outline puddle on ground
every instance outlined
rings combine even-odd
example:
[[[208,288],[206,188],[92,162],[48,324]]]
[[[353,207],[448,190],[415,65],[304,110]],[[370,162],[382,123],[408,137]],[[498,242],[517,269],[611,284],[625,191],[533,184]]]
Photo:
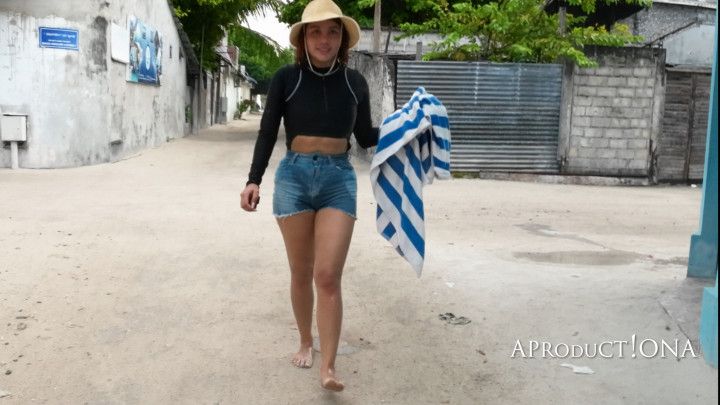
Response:
[[[589,239],[572,234],[568,233],[562,233],[554,230],[547,225],[532,223],[525,224],[521,224],[515,225],[518,227],[532,234],[540,236],[549,237],[572,240],[581,242],[605,248],[605,246]]]
[[[636,261],[647,258],[647,256],[638,253],[613,250],[608,251],[565,251],[543,252],[513,252],[514,257],[522,259],[528,259],[536,262],[583,265],[613,266],[630,264]]]
[[[568,233],[562,233],[554,230],[548,225],[534,223],[530,224],[521,224],[515,225],[534,235],[579,241],[600,247],[607,250],[558,251],[550,252],[513,252],[514,257],[522,259],[528,259],[536,262],[566,264],[610,266],[625,265],[642,260],[651,261],[653,264],[663,266],[669,265],[688,266],[688,257],[674,257],[667,259],[660,259],[639,253],[607,248],[603,245],[589,239]]]

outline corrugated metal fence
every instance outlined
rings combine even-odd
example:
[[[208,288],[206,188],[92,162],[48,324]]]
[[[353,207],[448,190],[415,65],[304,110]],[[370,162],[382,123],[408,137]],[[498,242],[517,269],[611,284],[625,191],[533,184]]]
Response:
[[[562,79],[562,65],[542,64],[503,64],[476,62],[424,62],[399,60],[397,68],[396,102],[399,108],[407,102],[416,88],[421,86],[434,95],[446,106],[449,115],[453,142],[451,161],[453,171],[503,171],[556,173],[559,169],[557,156]]]

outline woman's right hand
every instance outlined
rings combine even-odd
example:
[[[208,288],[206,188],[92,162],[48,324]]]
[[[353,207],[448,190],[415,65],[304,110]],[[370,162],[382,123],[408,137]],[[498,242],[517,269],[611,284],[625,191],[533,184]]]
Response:
[[[260,199],[259,185],[253,183],[249,183],[241,193],[241,208],[245,210],[250,212],[255,211]]]

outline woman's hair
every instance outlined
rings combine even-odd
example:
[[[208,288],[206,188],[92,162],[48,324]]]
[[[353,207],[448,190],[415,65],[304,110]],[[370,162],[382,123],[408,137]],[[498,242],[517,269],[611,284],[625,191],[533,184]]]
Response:
[[[339,47],[337,58],[340,63],[347,65],[349,57],[349,34],[344,25],[341,19],[338,18],[331,20],[338,23],[342,28],[342,38],[340,48]],[[300,34],[299,43],[295,50],[295,62],[300,65],[305,66],[309,63],[306,56],[305,38],[307,23],[303,25]]]

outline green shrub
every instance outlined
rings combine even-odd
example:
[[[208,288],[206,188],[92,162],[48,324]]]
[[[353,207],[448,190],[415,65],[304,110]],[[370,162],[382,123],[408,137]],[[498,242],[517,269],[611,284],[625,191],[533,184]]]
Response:
[[[246,111],[250,109],[253,104],[251,100],[243,100],[242,102],[238,102],[236,105],[236,110],[233,117],[234,119],[238,120],[242,118],[242,114]]]

